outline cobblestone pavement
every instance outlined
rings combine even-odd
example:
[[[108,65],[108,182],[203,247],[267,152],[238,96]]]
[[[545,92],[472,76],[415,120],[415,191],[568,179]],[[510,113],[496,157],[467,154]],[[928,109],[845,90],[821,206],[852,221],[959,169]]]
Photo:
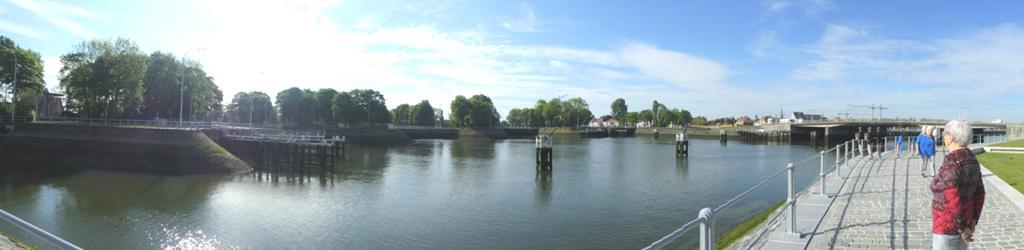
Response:
[[[931,177],[922,177],[919,173],[920,158],[895,158],[888,155],[885,159],[870,161],[852,170],[851,175],[815,231],[806,237],[811,237],[806,249],[838,249],[859,248],[882,249],[931,249],[931,225],[930,202],[932,195],[928,187]],[[1024,209],[1013,203],[1004,191],[994,187],[992,183],[994,177],[990,174],[984,177],[987,194],[984,208],[971,249],[1024,249]],[[939,166],[942,160],[940,155],[935,158]]]
[[[17,249],[24,249],[22,246],[12,241],[5,236],[1,234],[0,235],[0,250]]]

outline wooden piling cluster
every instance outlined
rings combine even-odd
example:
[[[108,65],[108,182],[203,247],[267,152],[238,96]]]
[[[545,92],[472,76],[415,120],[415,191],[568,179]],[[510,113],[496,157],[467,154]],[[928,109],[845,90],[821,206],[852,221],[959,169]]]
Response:
[[[727,144],[727,140],[728,140],[726,131],[724,130],[720,130],[720,143],[723,144]]]
[[[550,135],[538,135],[536,138],[536,167],[537,171],[551,171],[553,164],[553,158],[552,139]]]
[[[676,154],[677,158],[687,158],[688,156],[688,135],[684,132],[680,132],[676,134]]]
[[[791,142],[790,132],[786,131],[744,131],[740,130],[742,131],[737,131],[740,141],[751,142]]]
[[[224,146],[234,153],[243,155],[252,160],[256,169],[265,170],[301,169],[311,168],[316,169],[331,169],[338,160],[344,159],[346,153],[345,144],[345,139],[336,136],[330,139],[322,138],[318,140],[308,138],[296,139],[288,139],[254,136],[226,136]]]

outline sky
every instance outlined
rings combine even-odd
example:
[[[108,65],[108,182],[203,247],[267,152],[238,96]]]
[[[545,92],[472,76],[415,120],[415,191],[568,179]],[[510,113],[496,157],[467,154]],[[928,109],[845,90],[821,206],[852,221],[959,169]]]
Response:
[[[774,115],[795,111],[864,118],[871,116],[872,110],[863,106],[885,105],[884,117],[1024,121],[1024,14],[1024,1],[832,1],[828,0],[698,1],[423,1],[363,0],[221,1],[193,0],[122,1],[101,0],[70,1],[0,0],[0,33],[43,56],[47,87],[55,90],[59,83],[60,56],[70,51],[75,44],[91,39],[131,38],[146,52],[165,51],[200,62],[225,93],[225,103],[238,91],[263,91],[272,96],[287,87],[379,90],[390,107],[425,100],[446,109],[455,95],[489,95],[502,115],[512,108],[532,107],[538,99],[583,97],[596,115],[610,114],[610,102],[623,97],[632,112],[650,108],[653,100],[709,118]]]

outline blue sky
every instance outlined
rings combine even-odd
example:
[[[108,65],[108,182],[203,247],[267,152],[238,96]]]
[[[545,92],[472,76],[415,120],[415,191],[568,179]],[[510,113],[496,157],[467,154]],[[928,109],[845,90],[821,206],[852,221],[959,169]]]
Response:
[[[259,90],[273,94],[287,87],[349,89],[370,87],[384,93],[389,107],[426,99],[445,108],[455,95],[487,94],[504,115],[511,108],[531,106],[538,98],[549,99],[563,95],[585,97],[595,114],[607,114],[614,98],[625,98],[632,111],[647,109],[652,99],[708,117],[778,114],[780,110],[822,113],[831,118],[843,112],[866,118],[871,110],[848,105],[887,105],[886,117],[956,118],[959,112],[971,120],[1024,120],[1024,4],[1016,1],[949,2],[915,1],[621,1],[361,1],[311,0],[289,1],[68,1],[0,0],[0,33],[44,55],[48,87],[58,86],[59,56],[69,51],[74,44],[86,39],[128,37],[148,51],[168,51],[200,61],[228,96],[239,91]]]

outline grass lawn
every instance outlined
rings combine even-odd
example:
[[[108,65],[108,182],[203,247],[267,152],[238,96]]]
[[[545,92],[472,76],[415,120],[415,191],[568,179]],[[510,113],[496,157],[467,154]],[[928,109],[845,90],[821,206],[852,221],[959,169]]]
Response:
[[[978,160],[987,168],[1018,191],[1024,194],[1024,154],[996,153],[985,153],[977,155]]]
[[[1024,140],[1014,140],[1016,141],[1011,141],[993,145],[991,146],[1002,147],[1024,147]]]
[[[782,200],[766,209],[766,210],[752,217],[746,221],[731,228],[722,234],[720,236],[715,247],[717,249],[724,249],[743,237],[745,235],[770,217],[771,214],[785,203],[785,200]]]
[[[35,246],[27,243],[16,238],[11,237],[4,234],[0,234],[0,238],[6,237],[8,239],[26,249],[33,250],[37,250],[42,248],[40,248]]]

